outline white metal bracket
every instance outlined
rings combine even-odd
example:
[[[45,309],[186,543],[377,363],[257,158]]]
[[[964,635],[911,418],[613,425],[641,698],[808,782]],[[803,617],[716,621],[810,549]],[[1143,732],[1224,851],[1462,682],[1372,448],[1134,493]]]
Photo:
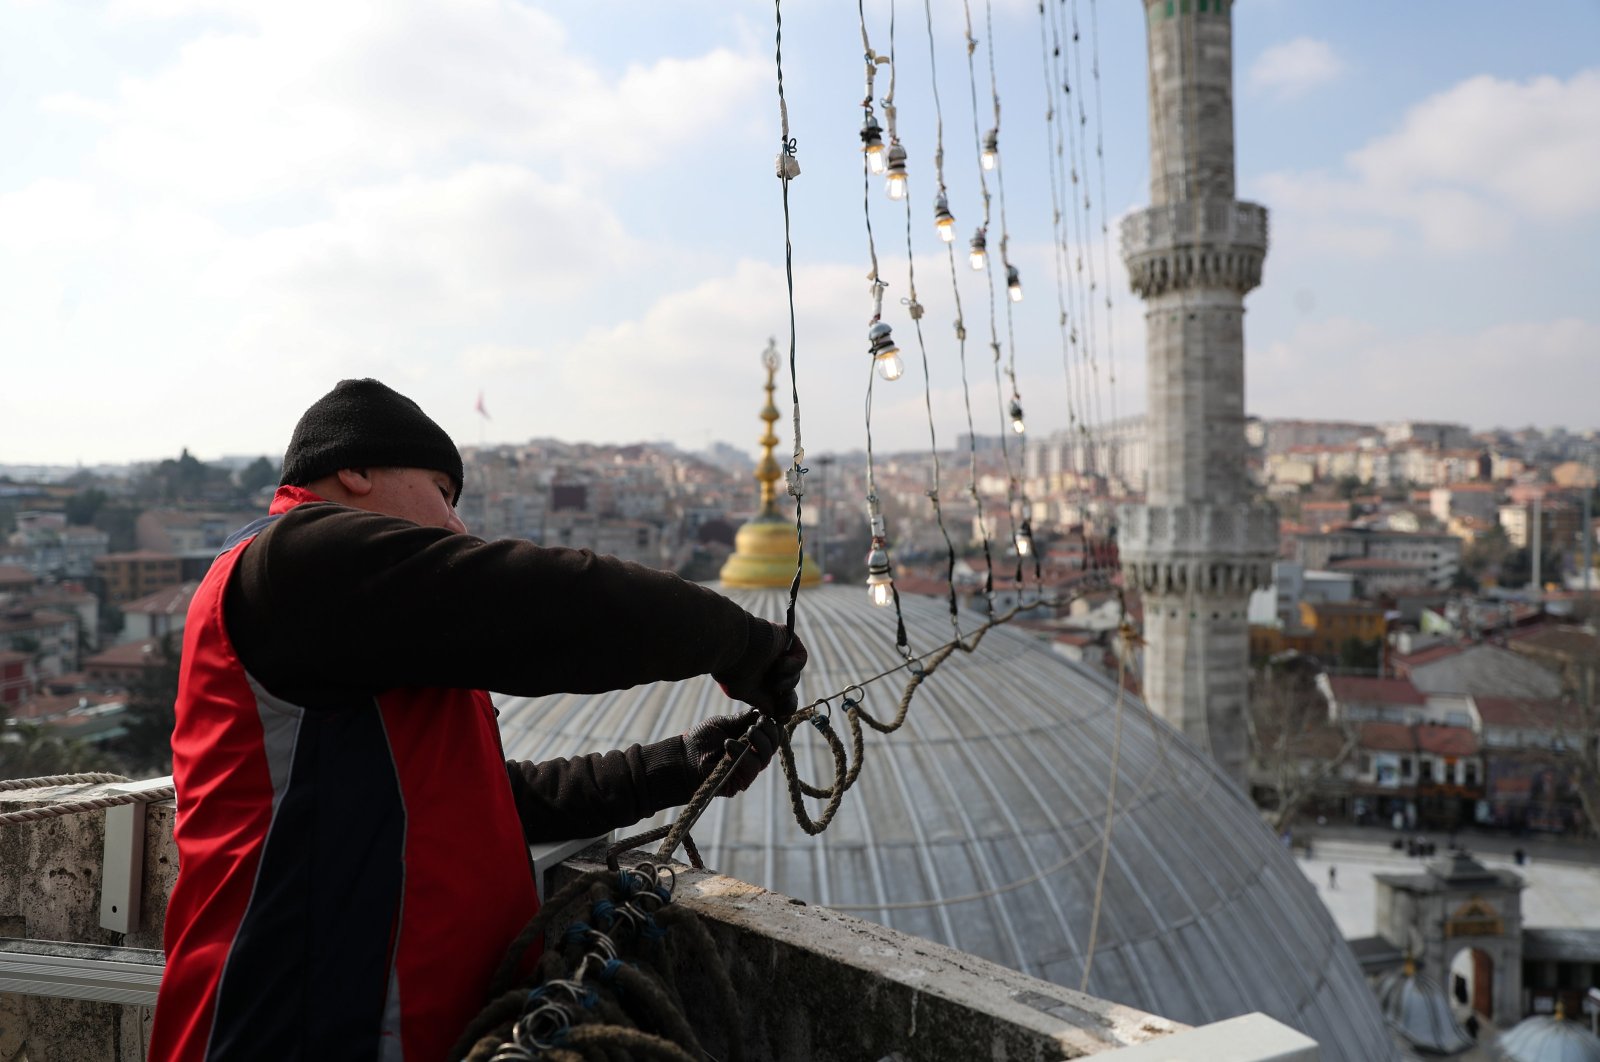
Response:
[[[138,930],[144,865],[145,822],[147,802],[141,801],[106,809],[103,852],[100,921],[103,928],[125,934]],[[130,783],[121,783],[107,787],[111,795],[138,794],[172,785],[172,777],[166,776]]]

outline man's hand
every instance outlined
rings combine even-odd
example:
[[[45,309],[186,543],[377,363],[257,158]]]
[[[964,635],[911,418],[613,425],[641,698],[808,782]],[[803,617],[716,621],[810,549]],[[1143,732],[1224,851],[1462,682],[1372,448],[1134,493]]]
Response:
[[[685,752],[691,768],[702,782],[713,773],[726,752],[737,756],[740,749],[738,738],[750,731],[750,748],[721,788],[720,795],[729,796],[746,790],[771,760],[779,741],[779,729],[773,721],[753,710],[740,716],[719,716],[706,720],[683,737]]]
[[[808,659],[807,651],[796,634],[791,636],[782,625],[757,620],[764,625],[763,636],[732,670],[714,676],[729,697],[745,702],[780,724],[786,722],[799,705],[795,687]]]

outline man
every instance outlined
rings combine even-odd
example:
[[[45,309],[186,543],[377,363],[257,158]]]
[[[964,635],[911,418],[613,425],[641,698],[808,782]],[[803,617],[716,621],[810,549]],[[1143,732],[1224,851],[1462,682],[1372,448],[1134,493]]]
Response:
[[[709,720],[687,735],[629,749],[539,764],[505,762],[488,688],[521,695],[608,690],[707,673],[766,716],[728,790],[746,788],[772,756],[778,721],[793,713],[805,649],[778,627],[677,576],[587,553],[470,537],[454,511],[462,486],[462,460],[450,439],[415,403],[374,380],[346,380],[307,410],[294,431],[269,516],[239,531],[220,554],[192,601],[187,622],[173,742],[180,868],[165,926],[166,961],[150,1055],[157,1060],[334,1058],[438,1062],[478,1008],[503,949],[538,908],[526,842],[592,835],[685,802],[757,714]]]

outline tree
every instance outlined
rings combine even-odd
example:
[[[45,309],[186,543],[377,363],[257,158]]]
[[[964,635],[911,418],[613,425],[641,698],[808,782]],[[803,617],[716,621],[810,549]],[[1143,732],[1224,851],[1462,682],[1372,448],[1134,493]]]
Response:
[[[74,526],[88,526],[93,524],[96,515],[107,501],[108,497],[104,491],[95,488],[91,488],[74,494],[65,501],[64,510],[68,524]]]
[[[245,496],[251,496],[265,488],[277,484],[280,474],[279,467],[263,455],[238,472],[236,479],[240,490]]]
[[[1257,787],[1270,793],[1269,822],[1276,833],[1287,828],[1301,807],[1352,757],[1358,745],[1359,730],[1347,723],[1337,725],[1329,722],[1327,704],[1315,683],[1319,668],[1312,659],[1297,653],[1280,654],[1252,674],[1246,719],[1251,755],[1251,776]]]
[[[104,770],[108,765],[104,754],[79,742],[61,738],[51,733],[49,727],[36,723],[12,719],[0,721],[0,779],[28,778]]]
[[[1352,637],[1344,640],[1338,651],[1338,663],[1341,668],[1353,671],[1375,674],[1380,670],[1382,664],[1383,644],[1382,639],[1364,640]]]
[[[128,706],[126,733],[115,749],[132,772],[154,775],[171,773],[171,738],[175,723],[175,705],[181,656],[181,642],[177,635],[167,634],[154,646],[155,664],[144,669],[141,677],[134,685]]]

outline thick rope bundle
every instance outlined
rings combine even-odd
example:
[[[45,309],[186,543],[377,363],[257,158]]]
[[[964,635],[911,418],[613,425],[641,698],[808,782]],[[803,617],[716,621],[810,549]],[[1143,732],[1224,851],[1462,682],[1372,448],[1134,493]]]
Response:
[[[645,861],[629,869],[597,871],[580,876],[551,898],[512,943],[491,984],[489,1003],[465,1030],[449,1057],[470,1062],[530,1062],[534,1059],[587,1060],[659,1059],[688,1062],[706,1057],[700,1038],[688,1021],[677,983],[678,970],[691,970],[706,982],[695,985],[726,1018],[723,1033],[728,1059],[744,1059],[739,1000],[711,934],[692,911],[670,902],[675,881],[672,869]],[[556,924],[566,926],[539,961],[531,981],[515,984],[530,949]]]

